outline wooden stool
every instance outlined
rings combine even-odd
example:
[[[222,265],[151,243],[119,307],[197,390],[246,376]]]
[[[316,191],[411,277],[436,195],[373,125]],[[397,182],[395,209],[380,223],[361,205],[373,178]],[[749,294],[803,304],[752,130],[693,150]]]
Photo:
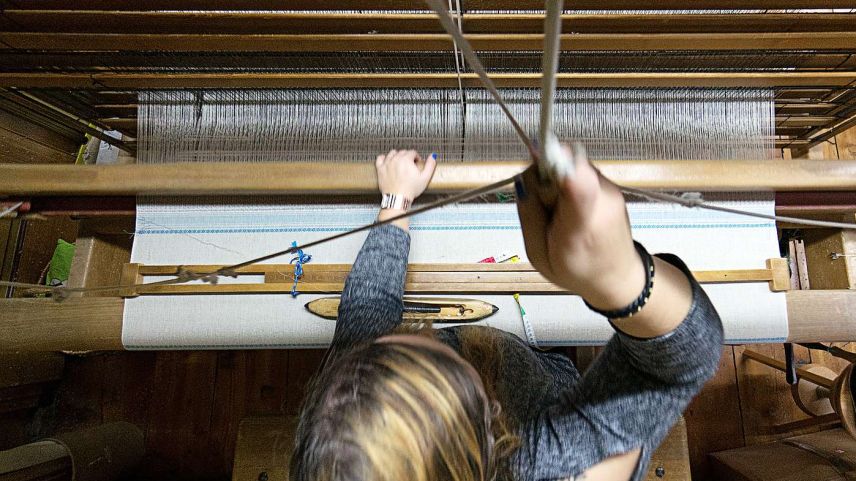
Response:
[[[830,369],[818,364],[811,364],[796,368],[798,380],[797,384],[792,385],[791,392],[796,403],[801,410],[813,418],[808,422],[802,421],[775,426],[775,430],[780,432],[833,422],[840,422],[848,434],[856,438],[856,405],[854,401],[853,385],[854,364],[850,363],[838,376]],[[786,363],[747,349],[742,353],[745,357],[783,372],[787,372]]]

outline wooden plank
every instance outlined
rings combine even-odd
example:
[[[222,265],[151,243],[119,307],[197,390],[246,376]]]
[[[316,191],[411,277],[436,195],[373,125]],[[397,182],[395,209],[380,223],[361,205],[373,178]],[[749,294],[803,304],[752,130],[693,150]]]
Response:
[[[294,416],[266,416],[264,417],[249,417],[241,420],[234,457],[234,466],[231,480],[236,481],[285,481],[289,479],[288,468],[293,447],[298,418]]]
[[[245,416],[247,401],[246,395],[247,389],[247,358],[257,351],[219,351],[217,355],[217,360],[211,421],[210,434],[212,441],[210,460],[211,469],[221,477],[232,471],[236,442],[238,437],[240,420]]]
[[[56,353],[8,352],[0,352],[0,389],[16,386],[49,382],[61,379],[64,366],[64,355]]]
[[[793,400],[790,393],[790,386],[786,383],[784,373],[743,357],[743,351],[749,349],[780,361],[784,360],[784,352],[781,344],[764,344],[766,345],[735,346],[735,356],[745,441],[746,445],[759,444],[786,437],[789,433],[774,433],[771,428],[776,425],[808,418],[799,408]],[[795,359],[799,362],[810,362],[807,349],[796,346],[795,351]]]
[[[410,293],[499,293],[512,294],[516,292],[524,293],[555,294],[562,294],[567,292],[563,289],[550,283],[536,283],[522,284],[515,282],[500,282],[477,284],[465,282],[448,282],[444,283],[409,283],[405,285],[405,292]],[[143,286],[137,287],[136,292],[140,295],[185,295],[208,294],[250,294],[289,293],[292,289],[292,281],[282,283],[232,284],[187,284]],[[300,282],[297,288],[300,293],[336,293],[342,291],[344,284],[340,282],[316,282],[312,283]]]
[[[678,481],[691,481],[690,460],[687,446],[688,440],[686,423],[683,417],[680,417],[667,436],[651,456],[649,469],[645,479],[649,481],[657,481],[664,479]]]
[[[211,438],[211,422],[218,352],[208,351],[183,351],[167,352],[158,352],[149,400],[149,412],[158,414],[149,417],[146,434],[146,454],[164,463],[161,469],[166,470],[158,478],[201,479],[215,479],[220,475],[211,461],[215,451],[211,445],[220,441]]]
[[[837,121],[838,117],[830,116],[796,115],[786,115],[784,116],[776,116],[775,121],[776,127],[793,128],[799,128],[823,126]]]
[[[120,298],[105,298],[71,298],[59,303],[50,299],[0,299],[0,350],[43,351],[69,350],[74,351],[103,350],[122,350],[121,331],[124,301]]]
[[[19,237],[21,233],[21,219],[4,218],[6,219],[0,219],[0,280],[7,281],[11,280],[15,268]],[[10,297],[14,290],[10,287],[0,288],[0,298],[6,297]]]
[[[778,100],[782,99],[808,101],[818,102],[826,100],[830,93],[830,89],[783,89],[775,92],[775,99]]]
[[[136,425],[141,428],[144,432],[150,418],[158,416],[159,410],[150,411],[149,405],[158,352],[112,352],[102,355],[103,362],[102,415],[104,422],[126,421]]]
[[[128,234],[108,235],[102,234],[96,231],[101,225],[97,221],[88,219],[81,222],[80,231],[76,243],[75,252],[70,271],[68,286],[73,288],[84,287],[99,287],[119,285],[122,280],[122,271],[124,264],[130,260],[130,252],[133,238]],[[92,296],[98,293],[82,293],[81,296]]]
[[[57,149],[37,142],[28,137],[6,129],[0,126],[0,162],[36,164],[36,163],[53,164],[70,164],[74,162],[74,157],[71,152]]]
[[[98,426],[103,423],[102,401],[103,397],[103,388],[105,381],[105,370],[104,357],[100,355],[84,355],[82,356],[69,356],[66,360],[66,366],[62,381],[55,391],[56,403],[54,407],[56,414],[48,418],[48,422],[53,421],[49,433],[68,431]]]
[[[536,270],[530,263],[524,262],[516,263],[418,263],[408,264],[408,271],[414,273],[481,272],[532,272]],[[220,265],[155,265],[133,264],[139,274],[144,276],[159,275],[176,275],[179,267],[199,273],[210,273],[226,266]],[[265,274],[279,274],[283,276],[273,279],[282,280],[288,278],[292,275],[295,267],[293,264],[252,264],[235,269],[235,273],[252,275]],[[337,278],[343,280],[343,276],[351,270],[352,264],[341,263],[325,264],[304,264],[303,269],[307,279],[329,273],[338,273],[343,275]]]
[[[743,350],[742,355],[744,359],[749,359],[774,369],[784,374],[787,365],[784,359],[776,359],[760,353],[750,346]],[[820,375],[797,366],[795,370],[799,379],[803,379],[831,390],[833,388],[834,380]],[[803,351],[803,354],[808,354],[808,351]]]
[[[713,378],[709,380],[687,408],[684,414],[686,425],[690,461],[693,479],[711,479],[711,469],[707,455],[712,452],[745,446],[734,355],[734,347],[724,345],[719,367]]]
[[[247,353],[245,376],[246,399],[245,404],[246,413],[250,415],[266,415],[283,414],[289,387],[286,380],[289,373],[288,352],[284,350],[262,350]]]
[[[801,102],[793,103],[786,103],[780,100],[777,100],[775,106],[777,116],[789,114],[805,114],[822,115],[837,107],[837,104],[824,102],[816,103]]]
[[[37,88],[150,89],[201,88],[456,88],[459,77],[465,87],[481,87],[477,74],[464,73],[459,76],[455,73],[276,73],[261,72],[177,73],[154,72],[124,73],[20,73],[10,72],[0,77],[0,87]],[[606,88],[633,87],[637,88],[706,87],[792,87],[823,88],[846,87],[856,81],[856,73],[845,71],[810,72],[792,71],[788,72],[693,72],[557,73],[557,88],[601,87]],[[534,88],[540,85],[540,73],[495,73],[490,76],[499,88]]]
[[[856,289],[856,245],[856,232],[836,229],[810,229],[803,233],[810,285],[815,289]],[[833,254],[843,254],[850,257],[833,256]]]
[[[0,127],[20,136],[29,138],[33,142],[48,148],[63,152],[67,152],[70,155],[75,154],[79,145],[78,139],[82,139],[82,135],[79,137],[69,138],[63,135],[19,115],[20,112],[19,107],[11,108],[15,113],[7,112],[4,108],[9,108],[8,102],[4,101],[0,103]]]
[[[365,194],[376,192],[376,175],[372,164],[305,163],[286,163],[239,164],[225,163],[191,163],[101,166],[60,166],[0,165],[0,195],[167,195],[238,194]],[[637,188],[704,191],[769,191],[856,190],[856,161],[813,161],[806,159],[768,161],[734,160],[664,161],[594,161],[604,175],[618,184]],[[440,163],[428,191],[432,193],[451,193],[482,186],[517,174],[527,167],[528,162]]]
[[[334,11],[321,13],[291,12],[200,12],[103,11],[47,10],[4,10],[2,28],[9,31],[35,32],[212,33],[229,34],[252,33],[268,34],[287,33],[295,34],[316,33],[439,33],[444,31],[433,13],[343,13]],[[662,14],[562,14],[563,31],[580,33],[729,32],[853,31],[856,21],[853,14],[841,13],[735,14]],[[545,15],[537,13],[466,13],[461,16],[464,31],[470,33],[542,33]]]
[[[310,52],[375,51],[386,52],[409,51],[454,51],[451,36],[444,34],[176,34],[0,32],[0,49],[75,51],[258,52]],[[561,51],[664,51],[783,50],[804,51],[827,50],[852,50],[856,42],[856,32],[791,32],[787,33],[701,33],[627,34],[562,34],[559,41]],[[469,34],[465,36],[475,51],[537,51],[543,47],[544,35],[539,34]]]
[[[71,5],[66,0],[15,0],[14,6],[21,9],[82,10],[114,10],[137,11],[166,10],[263,10],[267,11],[290,10],[399,10],[428,9],[410,0],[325,0],[320,2],[316,0],[187,0],[140,0],[132,3],[122,0],[78,0]],[[580,0],[573,3],[573,8],[583,10],[695,10],[800,9],[818,9],[817,0],[700,0],[690,3],[674,0]],[[467,11],[492,10],[543,10],[543,2],[536,0],[470,0],[467,5]],[[856,8],[854,0],[827,0],[823,2],[823,8]]]
[[[789,324],[789,341],[796,342],[835,341],[850,341],[856,338],[856,291],[852,290],[813,290],[788,291],[786,295]]]
[[[0,299],[0,350],[42,351],[51,350],[121,350],[121,328],[123,312],[123,299],[114,297],[71,298],[59,303],[49,299]],[[856,290],[807,290],[786,292],[789,323],[789,340],[795,342],[811,342],[848,341],[856,338]]]
[[[837,148],[838,158],[841,160],[856,160],[856,127],[840,133],[835,136],[835,143]]]
[[[18,246],[14,246],[12,250],[16,251],[15,268],[12,280],[27,283],[41,283],[46,272],[45,267],[49,265],[57,245],[58,239],[74,242],[77,232],[77,222],[71,220],[66,217],[51,217],[49,218],[37,218],[24,221],[20,236],[22,237]],[[23,296],[28,290],[19,288],[14,290],[13,296]]]
[[[527,263],[509,264],[409,264],[405,280],[405,292],[413,293],[471,292],[540,293],[565,293],[564,289],[551,283]],[[121,296],[177,294],[247,294],[292,292],[294,265],[266,264],[245,266],[238,275],[264,273],[264,283],[252,283],[156,284],[154,280],[146,284],[144,275],[176,275],[182,268],[201,274],[214,272],[223,266],[144,266],[137,264],[127,264],[124,270],[122,284],[130,287],[121,290]],[[789,289],[789,279],[786,260],[782,259],[768,259],[766,269],[696,271],[692,273],[700,283],[724,283],[769,281],[771,290],[782,291]],[[298,291],[306,293],[319,293],[338,292],[342,290],[351,266],[347,264],[312,264],[306,268],[297,286]]]
[[[288,363],[287,386],[285,401],[283,408],[284,414],[295,415],[299,414],[302,403],[306,394],[306,390],[311,380],[318,372],[327,350],[319,349],[288,350]]]

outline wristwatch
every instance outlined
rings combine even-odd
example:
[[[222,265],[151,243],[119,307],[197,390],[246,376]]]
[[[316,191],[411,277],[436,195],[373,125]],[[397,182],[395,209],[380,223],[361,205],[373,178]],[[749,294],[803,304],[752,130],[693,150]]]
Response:
[[[403,195],[390,193],[382,193],[381,209],[396,209],[405,211],[409,210],[412,201]]]

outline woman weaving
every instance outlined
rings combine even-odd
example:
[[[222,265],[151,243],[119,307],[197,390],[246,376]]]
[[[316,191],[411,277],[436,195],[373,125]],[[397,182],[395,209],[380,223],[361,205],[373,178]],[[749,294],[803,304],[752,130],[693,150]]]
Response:
[[[617,332],[584,376],[561,354],[535,351],[516,336],[489,327],[473,326],[415,330],[401,325],[403,289],[409,250],[408,220],[402,219],[373,229],[361,249],[343,291],[334,338],[325,364],[313,383],[302,410],[290,472],[291,480],[307,481],[346,480],[432,481],[585,479],[590,480],[638,480],[644,477],[650,456],[690,401],[718,366],[723,330],[718,316],[703,290],[678,258],[669,254],[653,257],[632,240],[624,199],[619,190],[584,159],[577,159],[576,175],[562,182],[556,207],[547,210],[539,200],[538,183],[530,169],[517,185],[519,214],[529,261],[550,281],[582,297],[590,308],[607,316]],[[423,161],[415,151],[392,151],[377,158],[378,185],[385,198],[378,219],[395,217],[425,190],[435,169],[434,157]]]

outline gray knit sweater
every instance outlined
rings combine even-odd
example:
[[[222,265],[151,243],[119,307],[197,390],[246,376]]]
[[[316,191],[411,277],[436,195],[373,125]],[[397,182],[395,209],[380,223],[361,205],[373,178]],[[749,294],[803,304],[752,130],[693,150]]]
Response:
[[[718,315],[705,293],[676,256],[662,255],[663,259],[685,271],[691,280],[694,299],[688,316],[675,331],[655,339],[639,339],[617,332],[583,377],[566,357],[559,354],[535,351],[514,335],[498,331],[503,345],[503,364],[495,390],[505,412],[519,421],[522,446],[514,455],[511,467],[517,480],[552,480],[573,477],[608,457],[641,448],[642,456],[631,480],[643,479],[651,455],[690,401],[717,368],[721,351],[722,327]],[[353,346],[387,334],[399,325],[403,309],[402,297],[410,240],[408,233],[396,227],[387,225],[372,229],[358,256],[343,291],[332,348],[338,355]],[[487,327],[452,327],[439,330],[438,338],[455,349],[460,349],[459,336],[463,329],[494,329]]]

